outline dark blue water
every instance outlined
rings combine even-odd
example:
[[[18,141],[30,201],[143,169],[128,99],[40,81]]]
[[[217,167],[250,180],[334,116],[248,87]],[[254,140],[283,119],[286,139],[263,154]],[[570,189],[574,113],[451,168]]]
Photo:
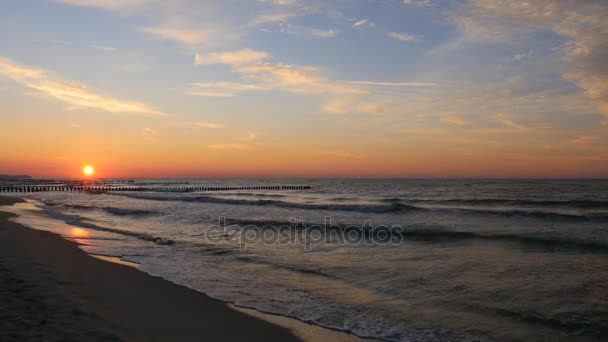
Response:
[[[504,341],[591,341],[608,339],[608,180],[200,180],[186,180],[192,185],[300,184],[313,186],[311,191],[239,191],[224,193],[135,192],[94,195],[73,193],[38,193],[31,196],[45,213],[64,223],[61,227],[43,221],[38,214],[22,210],[23,222],[79,240],[89,252],[112,254],[140,263],[142,270],[238,304],[280,314],[365,336],[397,341],[451,341],[484,339]],[[136,184],[157,185],[171,180],[136,180]]]

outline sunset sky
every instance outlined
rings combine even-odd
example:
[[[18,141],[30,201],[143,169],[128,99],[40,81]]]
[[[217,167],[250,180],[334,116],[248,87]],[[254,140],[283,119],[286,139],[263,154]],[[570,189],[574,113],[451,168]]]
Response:
[[[4,0],[0,5],[0,95],[1,110],[0,174],[21,173],[37,176],[78,176],[84,164],[94,165],[99,177],[597,177],[608,175],[608,4],[602,1],[540,0],[519,1],[359,0],[249,0],[245,1],[163,0]]]

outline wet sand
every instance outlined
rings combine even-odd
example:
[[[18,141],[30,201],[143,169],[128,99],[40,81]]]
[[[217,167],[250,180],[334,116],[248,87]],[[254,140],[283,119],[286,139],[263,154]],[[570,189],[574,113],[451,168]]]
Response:
[[[295,341],[300,340],[287,329],[233,309],[223,302],[157,277],[150,276],[131,267],[108,262],[88,256],[73,243],[65,240],[52,233],[30,229],[8,220],[13,214],[0,211],[0,341],[52,340],[95,341],[172,341]],[[20,200],[0,198],[0,205],[7,205]]]

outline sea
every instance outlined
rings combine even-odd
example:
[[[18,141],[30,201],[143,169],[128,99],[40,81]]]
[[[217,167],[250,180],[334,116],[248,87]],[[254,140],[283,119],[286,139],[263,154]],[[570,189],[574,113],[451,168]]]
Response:
[[[239,306],[288,317],[367,338],[391,341],[608,341],[608,180],[474,179],[133,179],[128,185],[152,187],[157,191],[92,193],[82,192],[48,192],[11,194],[29,199],[29,203],[12,208],[19,215],[15,220],[36,229],[49,230],[77,243],[87,253],[117,257],[139,264],[140,270]],[[180,186],[201,187],[241,187],[283,185],[310,186],[308,190],[240,190],[219,192],[178,190]]]

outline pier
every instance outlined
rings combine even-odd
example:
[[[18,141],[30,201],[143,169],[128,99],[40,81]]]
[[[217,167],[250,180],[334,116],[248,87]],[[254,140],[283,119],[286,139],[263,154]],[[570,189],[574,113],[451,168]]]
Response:
[[[212,192],[262,190],[267,191],[294,190],[310,190],[311,186],[297,185],[247,186],[229,186],[225,187],[219,186],[96,186],[78,185],[80,186],[64,185],[11,185],[9,186],[0,186],[0,193],[24,193],[47,192],[85,192],[94,193],[117,192],[148,192],[152,191],[157,192]]]

